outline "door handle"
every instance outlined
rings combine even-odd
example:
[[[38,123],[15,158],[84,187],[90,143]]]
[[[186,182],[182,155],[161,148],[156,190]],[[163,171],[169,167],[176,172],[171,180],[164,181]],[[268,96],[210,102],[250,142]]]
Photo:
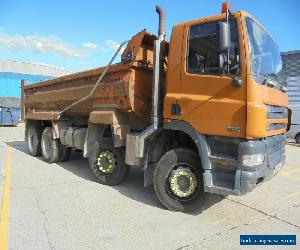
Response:
[[[179,104],[177,103],[173,103],[171,106],[171,114],[174,115],[181,115],[181,108]]]

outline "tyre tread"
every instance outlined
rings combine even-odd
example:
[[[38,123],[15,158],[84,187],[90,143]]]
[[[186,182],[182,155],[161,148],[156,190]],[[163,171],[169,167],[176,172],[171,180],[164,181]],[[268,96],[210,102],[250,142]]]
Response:
[[[43,147],[42,150],[42,154],[45,161],[51,164],[52,163],[58,162],[59,159],[61,154],[61,145],[59,139],[53,139],[52,136],[51,136],[50,141],[51,139],[51,150],[49,159],[43,150]],[[43,131],[42,136],[42,142],[44,137],[52,134],[52,131],[50,127],[46,127]]]
[[[183,148],[177,148],[169,151],[164,154],[157,164],[154,173],[154,187],[157,197],[162,204],[168,209],[172,211],[181,212],[190,212],[194,211],[198,209],[203,209],[209,195],[203,191],[203,187],[202,172],[199,156],[193,151],[189,149]],[[185,202],[177,200],[170,197],[166,190],[164,183],[160,183],[167,177],[167,173],[168,169],[178,162],[191,164],[193,166],[198,166],[197,168],[198,174],[202,181],[201,185],[202,185],[201,190],[199,190],[199,194],[192,203],[191,201]]]
[[[41,142],[42,132],[41,128],[37,126],[32,125],[28,128],[27,132],[26,139],[27,146],[31,155],[35,157],[41,156],[42,155],[41,146]],[[31,129],[35,134],[36,134],[38,138],[38,142],[37,147],[33,150],[35,151],[30,150],[29,143],[29,133]]]

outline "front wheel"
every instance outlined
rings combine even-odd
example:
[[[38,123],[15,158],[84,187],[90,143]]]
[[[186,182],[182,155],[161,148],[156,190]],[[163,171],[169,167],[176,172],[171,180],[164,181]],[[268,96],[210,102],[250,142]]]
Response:
[[[187,149],[179,149],[181,148],[168,151],[160,160],[157,164],[154,174],[154,187],[158,198],[165,207],[171,211],[188,212],[203,208],[208,198],[208,194],[203,191],[203,181],[201,167],[201,163],[198,155],[194,151]]]
[[[100,183],[106,185],[112,186],[117,185],[123,181],[126,177],[129,171],[129,166],[125,164],[125,156],[123,148],[102,148],[96,147],[91,154],[89,160],[90,167],[93,173]]]

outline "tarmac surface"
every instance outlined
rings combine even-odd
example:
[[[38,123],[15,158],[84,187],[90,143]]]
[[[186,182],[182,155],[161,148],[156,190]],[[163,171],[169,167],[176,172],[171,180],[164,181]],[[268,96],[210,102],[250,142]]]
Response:
[[[143,188],[143,170],[136,168],[131,168],[128,178],[119,186],[115,187],[104,186],[98,183],[89,168],[87,159],[83,158],[80,152],[73,152],[70,161],[51,165],[44,162],[42,158],[35,158],[30,156],[24,140],[24,125],[20,123],[19,127],[0,127],[0,201],[2,199],[0,233],[0,249],[8,243],[9,249],[255,249],[255,247],[246,247],[240,246],[240,234],[296,234],[298,242],[294,249],[299,249],[300,233],[300,147],[286,145],[287,157],[287,162],[281,171],[271,180],[263,184],[252,192],[242,197],[212,195],[204,211],[188,214],[171,212],[165,209],[156,198],[153,187]]]

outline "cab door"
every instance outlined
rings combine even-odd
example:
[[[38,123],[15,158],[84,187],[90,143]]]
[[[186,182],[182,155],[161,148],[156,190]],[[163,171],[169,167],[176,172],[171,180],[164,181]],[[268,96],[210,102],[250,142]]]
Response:
[[[243,51],[244,47],[242,34],[237,31],[242,31],[242,23],[236,18],[230,20],[231,40],[232,47],[230,51],[230,71],[231,77],[221,72],[219,65],[220,55],[218,47],[217,34],[217,23],[220,19],[212,20],[204,19],[187,23],[184,28],[183,59],[181,70],[180,92],[178,102],[181,110],[180,119],[184,120],[190,124],[200,133],[210,135],[214,135],[236,137],[245,137],[246,123],[246,65]],[[241,80],[242,86],[233,86],[233,76]],[[222,21],[225,21],[223,14]]]

